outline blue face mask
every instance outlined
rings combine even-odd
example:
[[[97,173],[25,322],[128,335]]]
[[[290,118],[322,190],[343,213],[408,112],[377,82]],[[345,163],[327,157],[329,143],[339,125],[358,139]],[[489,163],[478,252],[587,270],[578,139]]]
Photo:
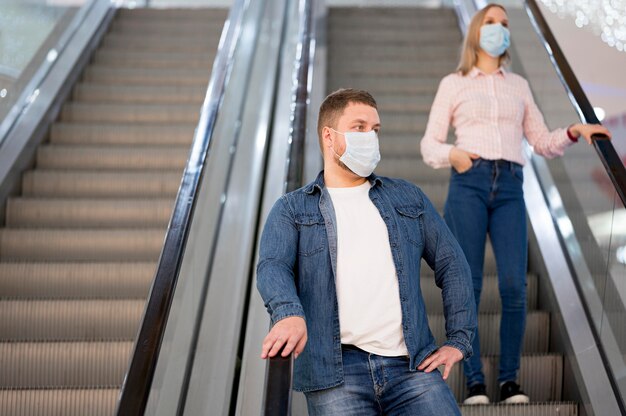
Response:
[[[495,23],[493,24],[486,24],[481,27],[480,32],[480,46],[486,53],[495,58],[500,56],[510,47],[510,31],[499,23]]]

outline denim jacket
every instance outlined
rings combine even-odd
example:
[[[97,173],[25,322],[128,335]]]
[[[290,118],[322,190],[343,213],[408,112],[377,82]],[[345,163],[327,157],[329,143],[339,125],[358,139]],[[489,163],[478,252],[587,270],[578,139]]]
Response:
[[[337,235],[334,209],[321,172],[311,184],[283,196],[276,202],[268,217],[262,234],[257,272],[257,287],[274,324],[285,317],[302,316],[306,321],[308,340],[304,350],[294,363],[294,390],[311,391],[335,387],[343,382],[341,343],[335,282],[337,259]],[[445,344],[459,349],[467,359],[472,353],[471,342],[476,330],[477,322],[470,270],[459,245],[425,194],[416,186],[403,180],[380,177],[372,174],[368,179],[372,185],[369,191],[369,197],[378,210],[389,232],[389,242],[399,284],[403,334],[409,355],[410,370],[415,371],[420,362],[437,349],[434,338],[429,328],[424,301],[420,287],[420,262],[422,257],[434,271],[436,284],[442,291],[447,340]]]

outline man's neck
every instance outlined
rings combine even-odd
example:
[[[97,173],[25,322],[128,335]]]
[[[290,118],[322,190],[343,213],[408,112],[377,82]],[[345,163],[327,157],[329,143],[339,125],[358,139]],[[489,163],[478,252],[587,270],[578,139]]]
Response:
[[[326,187],[333,188],[338,188],[353,187],[361,185],[367,181],[367,179],[356,175],[354,173],[348,172],[342,168],[336,165],[332,166],[325,166],[324,175],[324,182]]]

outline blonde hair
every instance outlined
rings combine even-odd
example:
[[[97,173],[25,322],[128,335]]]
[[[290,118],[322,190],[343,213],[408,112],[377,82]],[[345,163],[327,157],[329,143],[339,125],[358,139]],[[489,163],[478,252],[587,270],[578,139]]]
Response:
[[[485,16],[490,9],[494,7],[500,7],[506,14],[506,10],[502,5],[491,3],[486,6],[474,15],[470,23],[463,43],[460,61],[457,70],[461,72],[463,76],[467,75],[477,63],[478,57],[478,53],[480,49],[480,32]],[[499,65],[507,64],[510,60],[510,55],[507,49],[499,58]]]

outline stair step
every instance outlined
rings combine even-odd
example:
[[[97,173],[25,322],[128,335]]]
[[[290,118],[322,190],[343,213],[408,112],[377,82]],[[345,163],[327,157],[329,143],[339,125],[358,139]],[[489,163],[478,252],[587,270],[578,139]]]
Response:
[[[154,68],[207,69],[211,67],[215,57],[212,53],[206,55],[199,56],[195,53],[165,53],[143,52],[134,51],[130,52],[122,50],[100,50],[96,52],[93,62],[95,66],[102,67],[133,68]]]
[[[84,73],[84,80],[88,82],[99,83],[104,83],[112,85],[128,84],[139,85],[192,85],[205,90],[208,84],[210,72],[210,68],[204,69],[146,69],[116,68],[93,66],[88,66]]]
[[[156,270],[156,262],[123,263],[119,262],[97,263],[84,262],[42,263],[21,263],[1,262],[0,267],[0,293],[3,298],[20,299],[71,299],[98,298],[103,299],[146,298]]]
[[[219,42],[219,37],[195,36],[180,36],[169,38],[161,36],[157,38],[149,37],[139,37],[123,34],[109,34],[104,37],[101,47],[106,50],[142,51],[143,52],[151,51],[168,52],[181,52],[196,53],[200,55],[213,55],[216,48]]]
[[[434,76],[442,78],[448,74],[455,71],[457,64],[456,62],[448,62],[438,65],[420,65],[419,69],[413,68],[401,62],[394,62],[384,61],[373,64],[358,66],[354,65],[349,62],[342,62],[340,61],[335,63],[337,77],[347,78],[350,77],[365,77],[378,76],[383,77],[424,76],[422,77]],[[425,108],[420,106],[419,111],[429,111],[430,107]],[[409,111],[405,107],[403,111]]]
[[[362,39],[367,39],[367,46],[373,48],[384,46],[391,44],[395,46],[428,44],[429,45],[448,45],[453,43],[460,44],[463,39],[458,31],[448,31],[445,27],[433,28],[432,23],[429,30],[424,30],[424,24],[419,24],[411,19],[397,19],[393,22],[393,26],[384,27],[384,18],[379,28],[377,28],[375,36],[371,36],[372,31],[370,27],[357,29],[343,30],[338,33],[334,31],[329,32],[329,38],[333,44],[354,44],[365,45]],[[398,36],[398,30],[402,30],[402,36]]]
[[[528,354],[547,353],[549,348],[550,328],[550,313],[542,311],[530,311],[527,316],[527,320],[522,352]],[[501,314],[497,313],[481,313],[478,317],[478,321],[480,337],[480,346],[482,355],[498,355],[500,346],[500,326]],[[438,345],[442,345],[446,341],[445,328],[445,320],[443,314],[434,314],[429,310],[429,324]]]
[[[556,354],[537,354],[535,355],[522,355],[518,380],[523,390],[529,395],[531,402],[561,401],[563,385],[563,356]],[[499,388],[497,380],[498,374],[498,356],[483,356],[482,361],[487,387],[487,394],[493,402],[499,399]],[[466,398],[467,393],[462,369],[462,365],[455,365],[447,381],[457,401],[461,402]]]
[[[143,172],[110,172],[76,171],[44,170],[39,169],[25,172],[23,176],[22,191],[24,196],[51,197],[100,197],[133,198],[155,197],[160,198],[174,198],[181,182],[182,174],[179,170],[173,171]]]
[[[464,405],[460,406],[462,416],[578,416],[578,404],[569,402],[556,402],[542,403],[533,403],[522,405],[493,404],[488,406]]]
[[[4,261],[139,261],[156,261],[161,252],[165,230],[161,228],[156,229],[22,229],[5,228],[0,230],[0,259]]]
[[[39,147],[37,153],[37,168],[44,169],[72,169],[95,170],[143,170],[154,169],[173,170],[180,169],[181,175],[185,166],[189,151],[188,146],[156,146],[152,147],[138,146],[84,146],[51,145]]]
[[[407,134],[387,132],[384,125],[379,135],[380,139],[381,163],[387,158],[401,157],[408,158],[413,158],[417,160],[422,160],[420,148],[420,142],[424,135],[424,129],[411,134]],[[450,129],[447,140],[448,143],[454,143],[456,138],[454,134]]]
[[[54,388],[88,388],[101,387],[120,388],[128,365],[128,360],[133,343],[129,341],[119,342],[46,342],[26,343],[18,342],[0,343],[0,361],[2,368],[0,372],[0,388],[27,388],[31,389]]]
[[[153,122],[193,123],[199,120],[200,106],[196,104],[175,104],[171,105],[163,104],[143,104],[101,103],[70,102],[65,104],[62,111],[61,120],[68,122],[104,122],[123,123],[142,122],[146,123]]]
[[[62,342],[112,341],[134,341],[145,306],[145,298],[136,300],[6,300],[0,301],[0,342]]]
[[[190,146],[193,139],[196,123],[176,124],[169,123],[165,124],[157,123],[143,124],[115,124],[109,123],[105,124],[91,123],[68,123],[58,122],[53,124],[51,128],[50,141],[54,144],[108,145],[185,145]]]
[[[130,227],[134,228],[145,227],[166,227],[170,219],[174,202],[172,198],[128,199],[69,199],[35,198],[14,197],[9,199],[6,212],[7,218],[6,223],[8,227],[35,228],[51,227],[56,228],[75,228],[80,227],[99,228],[104,227],[115,228]]]
[[[370,62],[376,62],[384,60],[388,60],[398,62],[410,61],[410,62],[418,60],[420,65],[424,61],[430,60],[451,59],[455,60],[459,58],[459,45],[442,45],[428,46],[408,44],[406,45],[385,45],[385,47],[363,49],[357,45],[346,43],[341,43],[333,46],[329,51],[329,56],[334,57],[340,57],[343,59],[363,59],[364,55],[369,56]]]
[[[483,278],[483,285],[479,310],[482,313],[492,313],[501,311],[501,303],[498,288],[498,280],[496,275],[485,275]],[[421,276],[421,288],[426,307],[429,314],[443,314],[443,307],[441,295],[441,291],[436,285],[431,271],[431,275]],[[538,306],[538,279],[536,275],[532,274],[527,274],[527,308],[530,312],[536,310]],[[491,252],[490,248],[487,252]]]
[[[450,169],[435,169],[429,166],[421,158],[393,157],[389,156],[387,157],[381,157],[381,160],[377,167],[376,172],[379,175],[400,178],[419,183],[448,183],[450,179]],[[416,139],[416,144],[420,143]]]
[[[386,93],[424,93],[435,94],[442,77],[437,76],[427,77],[412,77],[408,76],[400,77],[383,77],[363,76],[358,78],[342,77],[329,77],[328,81],[329,91],[333,91],[340,88],[355,88],[367,90],[376,98],[379,94]]]
[[[109,416],[115,413],[119,390],[115,389],[95,388],[91,389],[22,389],[0,390],[0,414],[7,416],[82,416],[86,415],[93,416]]]
[[[155,88],[151,86],[130,86],[93,84],[81,83],[74,88],[73,97],[75,101],[107,103],[139,103],[162,104],[191,104],[195,105],[199,108],[204,98],[204,92],[198,88],[185,86],[164,86],[159,88]]]

